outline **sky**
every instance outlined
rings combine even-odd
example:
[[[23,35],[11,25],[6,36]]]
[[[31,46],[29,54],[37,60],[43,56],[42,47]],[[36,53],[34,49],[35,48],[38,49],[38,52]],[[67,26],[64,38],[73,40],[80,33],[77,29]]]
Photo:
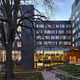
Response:
[[[54,8],[55,10],[52,11],[50,15],[50,13],[49,10],[45,10],[43,4],[42,5],[43,1],[42,3],[43,0],[37,0],[36,1],[35,5],[36,4],[38,5],[34,7],[40,11],[40,12],[46,16],[49,16],[49,19],[52,20],[69,20],[71,13],[71,8],[74,1],[75,0],[53,0],[55,1]],[[31,1],[35,1],[35,0],[31,0]],[[38,3],[37,4],[37,2],[38,2]],[[30,1],[30,0],[29,0],[29,1]]]
[[[55,3],[57,11],[54,17],[56,21],[57,20],[69,20],[71,13],[71,7],[74,1],[75,0],[56,0],[56,5]]]

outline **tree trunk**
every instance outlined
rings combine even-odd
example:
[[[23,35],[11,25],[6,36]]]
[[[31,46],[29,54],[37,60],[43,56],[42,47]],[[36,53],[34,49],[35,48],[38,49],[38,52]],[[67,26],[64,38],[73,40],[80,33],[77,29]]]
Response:
[[[14,70],[13,66],[12,55],[12,47],[10,47],[6,49],[6,62],[5,66],[6,78],[13,78],[14,76],[14,71],[12,70]]]

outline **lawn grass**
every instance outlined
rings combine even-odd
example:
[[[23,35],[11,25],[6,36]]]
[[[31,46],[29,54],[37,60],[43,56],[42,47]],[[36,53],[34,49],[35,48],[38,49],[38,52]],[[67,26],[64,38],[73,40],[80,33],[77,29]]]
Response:
[[[0,80],[44,80],[42,73],[43,72],[37,72],[42,70],[38,69],[20,69],[22,70],[18,69],[19,70],[15,69],[14,71],[15,75],[15,77],[11,79],[5,79],[5,74],[0,74]]]
[[[71,64],[67,64],[67,65],[61,67],[57,67],[60,69],[67,72],[71,75],[78,77],[80,77],[80,66],[78,65]]]
[[[26,74],[22,73],[15,74],[15,77],[10,79],[6,79],[4,74],[2,75],[0,75],[0,80],[44,80],[43,76],[41,72],[37,72],[33,73],[24,73]]]
[[[41,69],[14,69],[14,72],[36,72],[34,71],[38,72],[36,71],[41,71]]]

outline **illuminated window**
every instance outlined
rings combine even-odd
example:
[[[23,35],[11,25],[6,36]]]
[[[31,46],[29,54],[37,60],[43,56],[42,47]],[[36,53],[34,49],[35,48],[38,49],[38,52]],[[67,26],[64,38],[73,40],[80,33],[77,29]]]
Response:
[[[21,27],[20,25],[17,29],[18,32],[21,32]]]
[[[73,46],[75,46],[74,43]]]
[[[64,43],[65,42],[61,41],[60,40],[59,45],[63,45]]]
[[[59,33],[60,34],[64,34],[64,30],[59,30],[58,34]]]
[[[71,34],[71,30],[66,30],[67,35],[68,34]]]
[[[73,36],[73,43],[75,39]]]
[[[64,39],[64,36],[60,36],[60,39]]]
[[[71,45],[71,42],[70,41],[66,41],[65,40],[64,45]]]
[[[71,45],[71,42],[68,42],[68,45]]]
[[[75,29],[73,29],[73,35],[75,33]]]
[[[17,46],[20,47],[21,47],[21,42],[17,42]]]
[[[75,25],[74,24],[73,22],[73,29]]]
[[[21,51],[17,50],[13,50],[12,53],[12,60],[16,61],[20,61],[21,59]]]

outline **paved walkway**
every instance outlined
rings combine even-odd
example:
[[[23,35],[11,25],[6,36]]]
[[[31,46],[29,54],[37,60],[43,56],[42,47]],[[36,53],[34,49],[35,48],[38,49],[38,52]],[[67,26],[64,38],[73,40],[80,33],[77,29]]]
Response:
[[[67,75],[68,73],[69,75],[69,73],[59,69],[56,67],[52,68],[55,70],[52,71],[55,71],[59,73]]]
[[[44,79],[45,80],[61,80],[59,79],[54,76],[56,75],[48,71],[45,72],[42,72]]]

